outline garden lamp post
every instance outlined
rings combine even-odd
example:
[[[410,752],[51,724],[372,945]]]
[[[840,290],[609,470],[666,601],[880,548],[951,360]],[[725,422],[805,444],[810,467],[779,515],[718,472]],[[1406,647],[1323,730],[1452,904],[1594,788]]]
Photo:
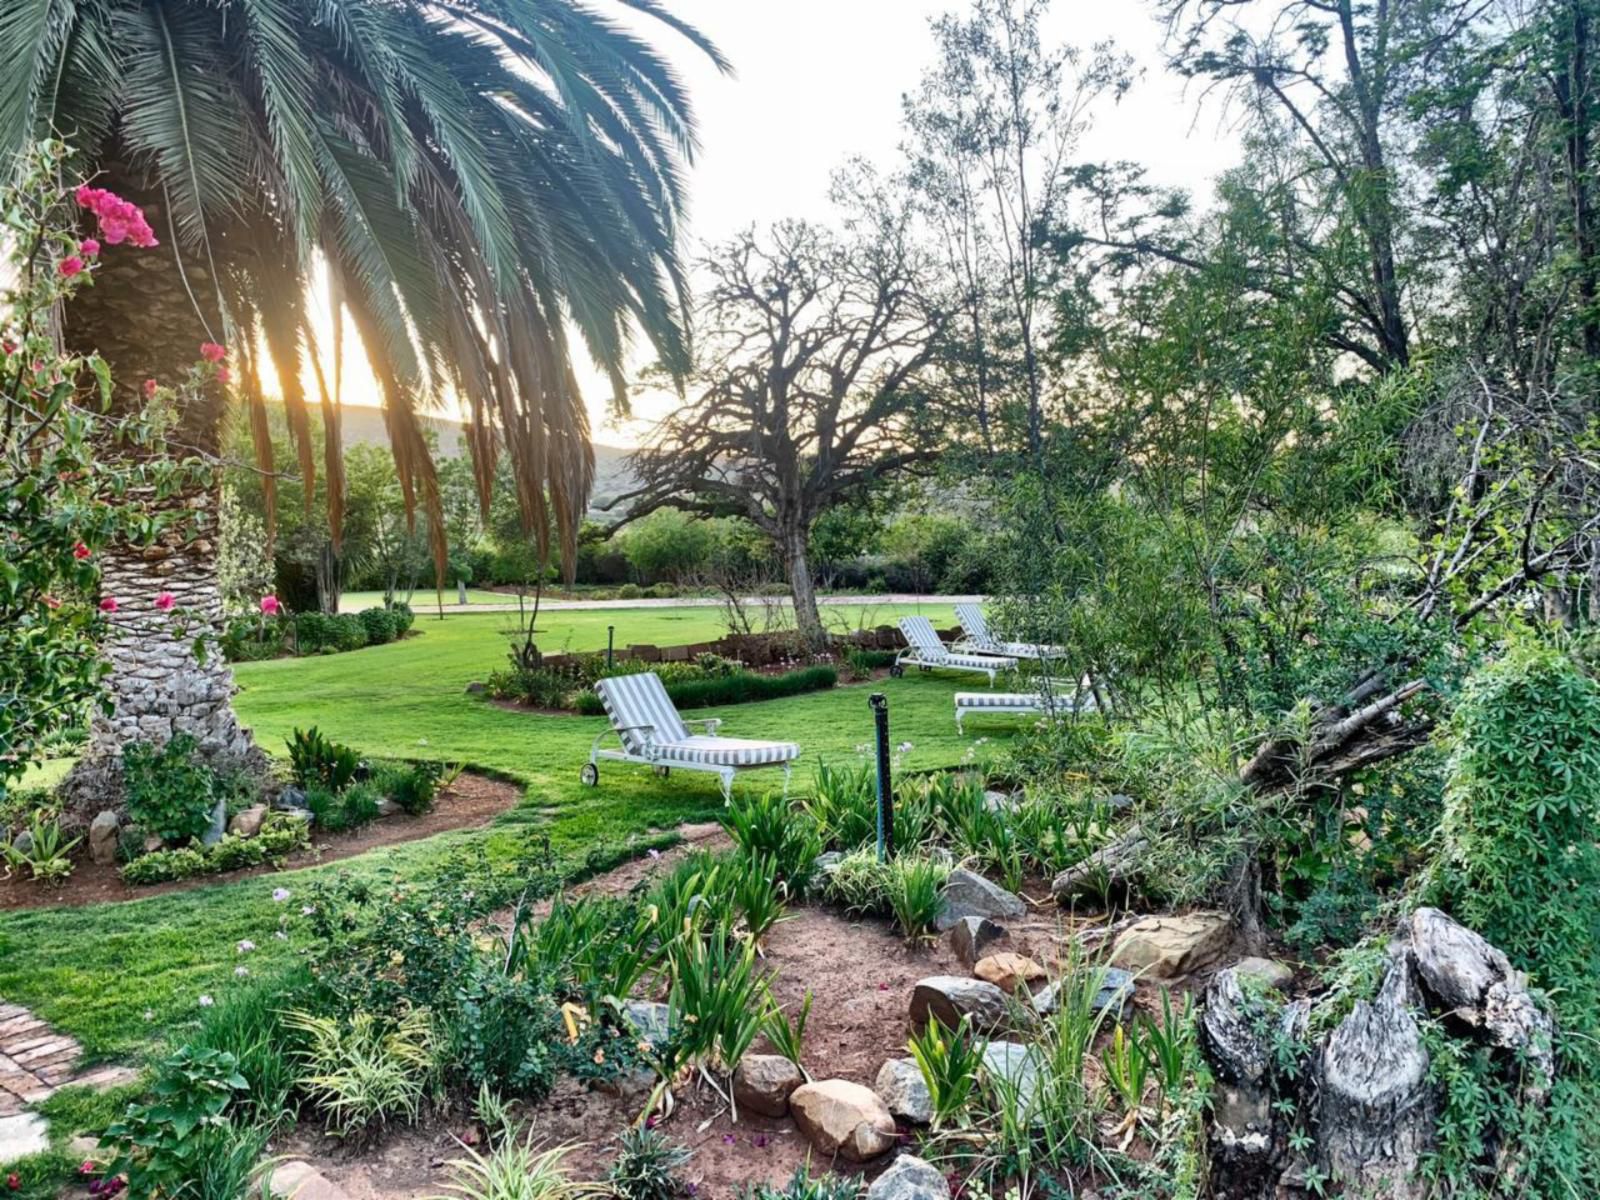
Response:
[[[875,729],[877,779],[877,849],[879,861],[884,861],[893,856],[893,796],[890,769],[888,709],[887,697],[882,693],[873,693],[868,700],[873,713]]]

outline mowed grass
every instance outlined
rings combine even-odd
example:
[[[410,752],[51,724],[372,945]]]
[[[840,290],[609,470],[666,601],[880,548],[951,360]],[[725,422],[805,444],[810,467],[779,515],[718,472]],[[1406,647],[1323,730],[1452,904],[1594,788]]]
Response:
[[[198,997],[233,985],[237,965],[256,973],[294,953],[294,942],[275,939],[280,914],[297,909],[312,876],[332,871],[358,872],[390,881],[424,876],[456,848],[480,847],[502,867],[528,861],[545,839],[568,867],[599,866],[669,839],[667,831],[684,821],[717,819],[723,806],[715,776],[681,772],[661,780],[642,767],[606,764],[596,789],[581,787],[577,774],[604,720],[508,711],[463,690],[504,662],[506,616],[482,613],[419,621],[420,637],[341,655],[240,665],[237,707],[263,747],[279,755],[292,728],[312,726],[369,754],[459,763],[505,774],[526,786],[523,802],[485,829],[450,833],[333,864],[110,905],[0,914],[0,998],[27,1005],[81,1040],[96,1057],[135,1054],[178,1036],[197,1013]],[[794,783],[803,792],[817,760],[854,759],[873,734],[868,695],[878,689],[889,695],[893,741],[911,744],[899,759],[909,769],[953,765],[989,747],[982,735],[1003,742],[1018,726],[1000,719],[959,738],[953,724],[952,693],[986,684],[980,676],[914,672],[905,678],[693,714],[722,717],[727,735],[797,740],[805,749]],[[666,644],[714,638],[720,623],[715,609],[628,610],[625,642]],[[549,650],[600,648],[617,612],[550,613],[538,640]],[[739,789],[777,788],[782,773],[769,771],[742,775]],[[283,906],[270,899],[277,886],[297,893]],[[246,939],[257,947],[241,955],[236,946]],[[936,624],[951,614],[933,610]]]

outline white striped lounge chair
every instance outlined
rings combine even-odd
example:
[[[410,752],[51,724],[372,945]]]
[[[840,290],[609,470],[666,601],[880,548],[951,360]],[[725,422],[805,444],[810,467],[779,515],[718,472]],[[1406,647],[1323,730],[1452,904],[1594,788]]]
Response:
[[[1007,657],[1043,660],[1062,657],[1065,652],[1063,647],[1045,644],[1021,642],[1006,642],[995,637],[989,627],[981,606],[974,603],[960,603],[955,605],[955,611],[965,637],[957,646],[958,650],[1001,655]]]
[[[992,688],[997,673],[1015,668],[1015,658],[991,655],[953,652],[943,644],[927,618],[919,615],[901,618],[899,625],[909,645],[898,655],[891,669],[891,675],[902,675],[906,665],[914,665],[923,670],[938,668],[968,671],[987,674]]]
[[[1043,715],[1092,712],[1097,708],[1095,697],[1086,691],[1081,691],[1076,695],[1060,693],[999,693],[991,692],[957,692],[954,697],[955,717],[958,733],[964,733],[963,721],[966,716],[977,714],[1006,714]]]
[[[795,743],[722,737],[717,734],[721,719],[709,718],[686,721],[677,712],[659,676],[652,672],[604,678],[594,684],[612,727],[596,736],[580,778],[585,785],[596,786],[599,780],[598,762],[602,759],[649,765],[665,776],[673,768],[718,774],[725,799],[729,799],[736,770],[782,766],[786,794],[793,761],[802,753]],[[621,749],[603,748],[602,743],[613,734],[621,742]],[[690,735],[688,725],[703,725],[704,733]]]

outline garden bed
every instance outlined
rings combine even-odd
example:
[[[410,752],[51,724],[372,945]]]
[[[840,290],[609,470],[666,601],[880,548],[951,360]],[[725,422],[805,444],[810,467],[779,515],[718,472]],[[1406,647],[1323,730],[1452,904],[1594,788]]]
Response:
[[[281,866],[263,865],[221,874],[198,875],[186,879],[147,885],[132,885],[121,879],[119,864],[94,864],[83,845],[76,849],[72,874],[59,887],[38,883],[17,872],[0,881],[0,910],[63,906],[69,907],[129,900],[251,877],[277,870],[290,870],[352,857],[377,848],[419,840],[446,831],[480,827],[521,802],[522,788],[516,784],[464,772],[437,796],[432,809],[415,817],[401,813],[345,831],[316,833],[310,846],[287,855]]]

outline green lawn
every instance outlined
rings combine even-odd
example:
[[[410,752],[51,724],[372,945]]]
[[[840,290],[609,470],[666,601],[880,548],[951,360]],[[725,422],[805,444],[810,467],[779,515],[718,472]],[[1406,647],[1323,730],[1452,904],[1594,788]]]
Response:
[[[301,890],[313,871],[340,869],[404,878],[426,870],[454,846],[481,845],[499,862],[525,855],[532,834],[547,835],[558,853],[576,865],[589,853],[650,844],[652,830],[669,829],[682,821],[714,819],[721,806],[717,781],[710,775],[678,774],[661,781],[642,768],[615,765],[604,769],[599,789],[584,789],[576,778],[601,719],[508,712],[463,691],[503,661],[505,616],[486,613],[417,622],[421,635],[391,645],[318,658],[240,665],[238,709],[265,748],[278,754],[293,727],[313,725],[371,755],[437,759],[493,769],[526,783],[526,801],[486,830],[447,834],[337,864],[113,905],[0,914],[0,997],[31,1006],[100,1055],[135,1053],[163,1031],[179,1031],[203,992],[226,988],[239,961],[256,971],[293,948],[272,938],[281,909],[269,899],[275,886]],[[817,759],[851,757],[872,737],[867,686],[855,685],[789,699],[696,713],[724,717],[729,735],[797,739],[806,751],[796,782],[802,790]],[[972,754],[983,732],[1004,740],[1014,728],[1001,720],[962,739],[954,730],[951,695],[957,689],[984,685],[981,677],[916,674],[880,685],[890,698],[893,739],[913,744],[902,760],[911,768],[953,764]],[[663,644],[714,637],[720,623],[715,609],[658,609],[628,611],[625,640]],[[618,612],[551,613],[540,641],[547,650],[600,648]],[[780,774],[766,771],[742,778],[743,789],[776,786]],[[259,946],[242,961],[234,950],[241,938]]]

